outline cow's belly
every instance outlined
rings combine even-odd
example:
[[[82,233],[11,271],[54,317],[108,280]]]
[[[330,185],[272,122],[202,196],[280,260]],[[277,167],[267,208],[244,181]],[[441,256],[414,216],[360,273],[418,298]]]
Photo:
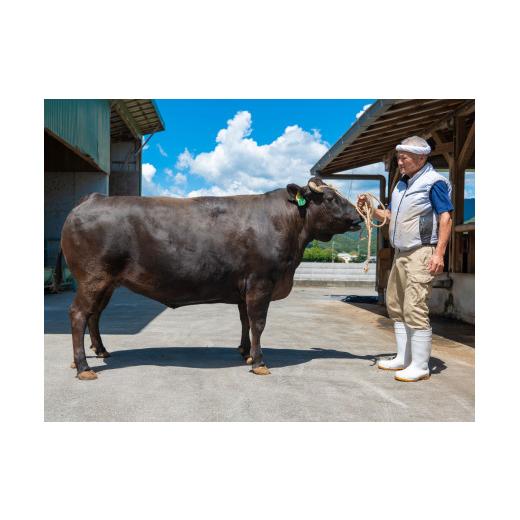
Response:
[[[212,303],[240,303],[240,284],[235,276],[229,274],[215,273],[207,273],[197,276],[184,273],[181,275],[174,269],[158,272],[152,272],[135,266],[126,271],[120,280],[120,284],[135,292],[146,296],[174,308],[189,305]]]
[[[148,286],[130,281],[123,281],[122,285],[135,292],[143,295],[160,302],[169,307],[175,308],[190,305],[217,303],[225,303],[238,304],[241,300],[238,290],[230,286],[206,289],[202,287],[170,287],[160,288]]]
[[[235,258],[236,265],[222,262],[204,263],[193,258],[190,262],[176,262],[174,258],[160,257],[156,258],[154,264],[133,263],[127,266],[121,276],[120,283],[133,291],[144,295],[161,302],[171,307],[209,303],[230,303],[237,304],[242,301],[245,295],[247,280],[253,274],[256,278],[259,274],[254,267]],[[279,277],[274,286],[271,300],[279,300],[288,296],[293,286],[294,266],[285,266],[284,272],[278,271]]]

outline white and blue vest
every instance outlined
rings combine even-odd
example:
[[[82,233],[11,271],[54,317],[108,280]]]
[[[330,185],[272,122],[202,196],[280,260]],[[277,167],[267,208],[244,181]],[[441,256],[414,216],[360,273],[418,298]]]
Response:
[[[391,215],[389,227],[389,235],[391,246],[400,251],[409,251],[421,246],[437,244],[438,239],[438,217],[432,206],[430,198],[430,191],[434,183],[441,181],[446,183],[451,198],[451,183],[438,173],[429,162],[426,165],[408,180],[408,186],[405,182],[399,181],[393,191],[391,198]]]

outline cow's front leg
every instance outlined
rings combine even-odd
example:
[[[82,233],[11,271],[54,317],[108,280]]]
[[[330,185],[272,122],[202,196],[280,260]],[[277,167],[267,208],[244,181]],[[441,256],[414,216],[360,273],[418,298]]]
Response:
[[[252,358],[250,354],[251,345],[250,336],[249,334],[250,330],[249,319],[247,313],[247,306],[245,302],[241,302],[238,306],[239,308],[240,318],[242,326],[241,341],[240,345],[238,348],[239,352],[243,357],[247,364],[252,364]]]
[[[251,342],[252,372],[258,375],[266,375],[271,374],[263,361],[261,346],[260,341],[261,335],[265,327],[268,309],[271,298],[272,288],[272,284],[266,282],[262,282],[254,285],[249,289],[246,296],[247,312],[251,333]]]

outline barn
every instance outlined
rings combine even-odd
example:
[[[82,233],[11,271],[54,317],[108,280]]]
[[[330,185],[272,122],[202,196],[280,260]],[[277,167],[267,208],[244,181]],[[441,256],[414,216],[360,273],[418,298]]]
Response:
[[[62,226],[67,215],[82,197],[90,193],[97,192],[107,195],[141,195],[142,148],[152,135],[166,128],[154,101],[137,99],[123,100],[95,99],[76,100],[72,99],[45,99],[44,104],[44,249],[45,285],[49,286],[58,251]]]

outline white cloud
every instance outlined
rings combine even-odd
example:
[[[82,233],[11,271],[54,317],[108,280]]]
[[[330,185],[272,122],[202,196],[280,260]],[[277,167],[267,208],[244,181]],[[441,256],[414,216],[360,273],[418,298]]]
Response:
[[[150,163],[144,163],[142,166],[142,194],[145,196],[177,196],[171,190],[167,189],[156,183],[155,183],[153,179],[157,171],[154,165]]]
[[[157,172],[157,170],[153,164],[149,163],[144,163],[142,166],[142,194],[145,196],[162,196],[185,197],[186,195],[183,189],[172,184],[168,186],[164,186],[158,183],[154,182],[154,177]],[[181,182],[185,176],[178,173],[174,178],[175,184],[182,184],[176,179],[180,175]],[[170,168],[165,168],[164,171],[169,177],[173,177],[173,172]]]
[[[215,185],[210,188],[204,188],[197,190],[192,191],[187,194],[187,197],[214,196],[224,196],[246,194],[253,194],[258,192],[248,190],[244,191],[244,187],[239,183],[234,180],[230,185],[223,188]]]
[[[211,184],[210,188],[190,192],[190,197],[204,194],[219,195],[245,193],[258,193],[284,186],[290,182],[305,183],[310,175],[310,169],[325,153],[330,146],[321,138],[319,131],[315,130],[308,132],[296,125],[286,127],[284,133],[268,144],[260,145],[250,137],[252,133],[252,121],[250,112],[242,111],[236,113],[234,117],[227,122],[227,126],[219,131],[216,137],[216,145],[213,151],[192,155],[187,148],[178,157],[176,167],[203,178]]]
[[[351,180],[325,179],[326,182],[335,185],[345,197],[352,201],[357,200],[357,196],[362,193],[370,192],[377,197],[380,198],[379,187],[380,185],[378,180]],[[388,182],[388,176],[383,162],[379,162],[368,165],[340,172],[338,173],[345,174],[372,175],[383,175]],[[385,188],[388,189],[388,184]]]
[[[184,191],[179,190],[174,187],[166,188],[150,180],[143,178],[142,189],[142,196],[158,196],[181,197],[185,197]]]
[[[359,119],[372,104],[371,103],[363,106],[362,110],[357,113],[356,115],[356,119]]]
[[[464,197],[467,198],[475,198],[475,172],[468,169],[465,173],[465,182]]]
[[[385,171],[384,162],[375,163],[363,166],[342,172],[340,173],[349,174],[362,174],[366,175],[371,174],[369,175],[375,174],[387,176],[387,172]]]
[[[181,173],[177,173],[174,178],[175,183],[178,184],[186,184],[187,180],[187,176]]]
[[[144,163],[142,166],[142,175],[145,180],[149,182],[151,181],[157,170],[156,169],[152,164],[148,163]]]
[[[191,154],[187,148],[185,148],[185,149],[178,157],[176,167],[180,169],[188,168],[193,158]]]
[[[168,157],[168,154],[167,154],[159,143],[156,144],[158,145],[156,145],[158,149],[160,154],[164,157]]]
[[[142,183],[142,196],[160,196],[181,197],[185,197],[185,194],[182,189],[178,189],[174,186],[165,187],[153,181],[153,179],[148,179],[143,176]]]

